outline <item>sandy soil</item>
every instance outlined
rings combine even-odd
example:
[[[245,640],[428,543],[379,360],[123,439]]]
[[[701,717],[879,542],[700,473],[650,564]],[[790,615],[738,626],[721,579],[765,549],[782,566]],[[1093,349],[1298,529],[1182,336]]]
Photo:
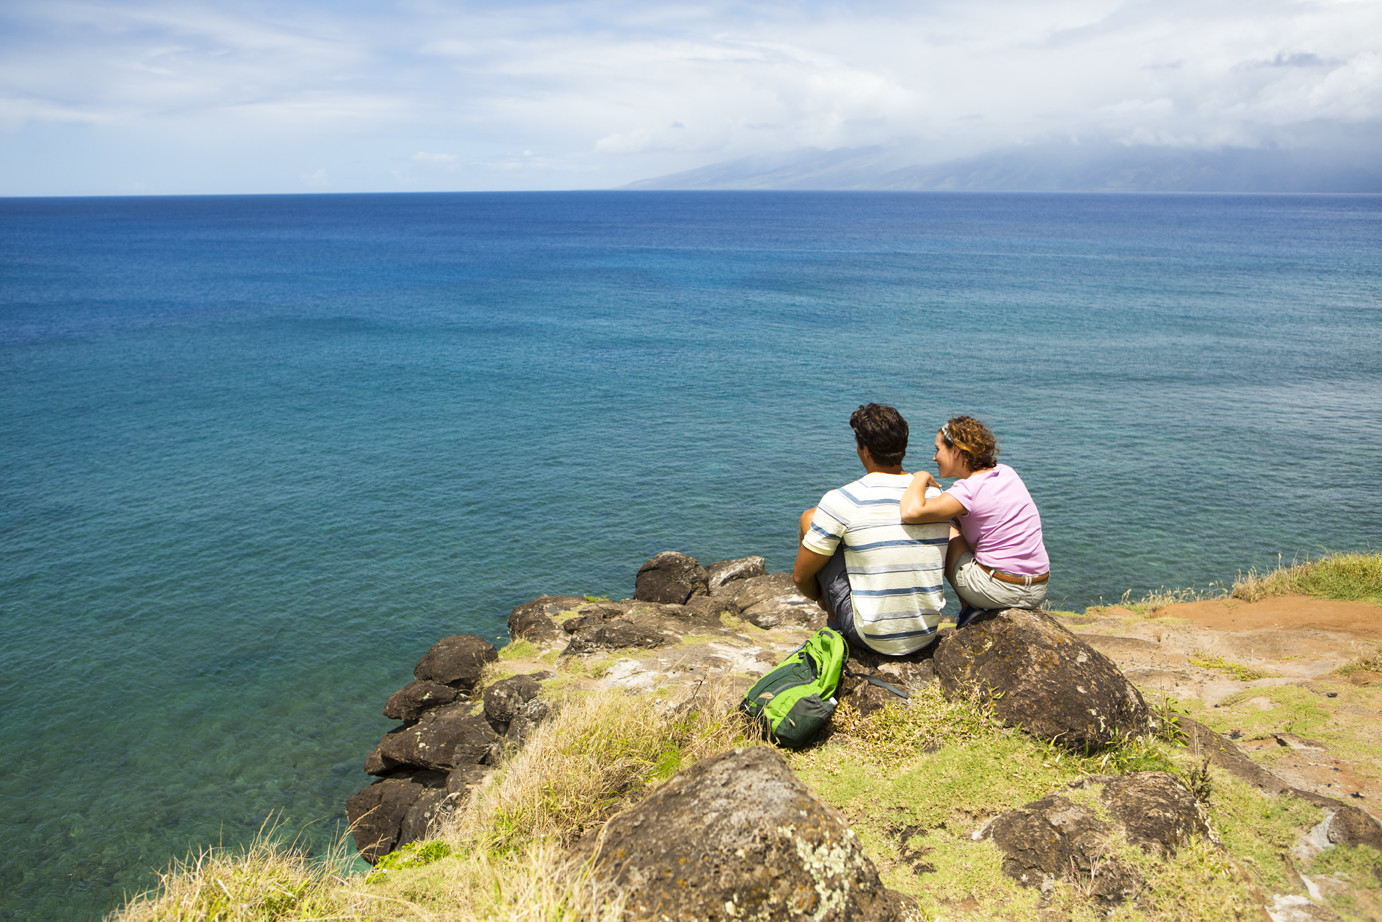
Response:
[[[1269,630],[1293,632],[1303,630],[1312,630],[1355,635],[1361,638],[1382,640],[1382,607],[1363,602],[1328,601],[1299,596],[1282,596],[1251,603],[1228,599],[1175,604],[1158,611],[1159,616],[1185,619],[1197,625],[1221,631],[1246,631]]]
[[[1175,604],[1145,616],[1117,606],[1063,619],[1069,628],[1112,659],[1151,701],[1166,695],[1181,702],[1200,701],[1207,709],[1199,718],[1234,739],[1241,749],[1292,785],[1359,805],[1382,822],[1382,673],[1357,671],[1342,676],[1337,670],[1347,662],[1382,651],[1382,606],[1285,596],[1249,604],[1235,599]],[[1295,685],[1313,692],[1312,701],[1331,715],[1329,727],[1337,741],[1331,744],[1297,735],[1289,720],[1264,730],[1257,716],[1274,710],[1270,697],[1244,694],[1252,689]],[[1236,676],[1228,666],[1244,667],[1264,675],[1254,679],[1240,670]]]

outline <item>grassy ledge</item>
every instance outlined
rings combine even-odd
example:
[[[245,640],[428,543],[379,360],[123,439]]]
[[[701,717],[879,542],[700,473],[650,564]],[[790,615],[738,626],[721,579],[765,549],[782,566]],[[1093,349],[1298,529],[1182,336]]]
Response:
[[[1213,583],[1203,588],[1160,588],[1135,598],[1130,590],[1122,595],[1116,606],[1140,615],[1148,615],[1175,604],[1231,598],[1251,603],[1283,595],[1302,595],[1330,601],[1360,601],[1382,606],[1382,552],[1361,551],[1326,554],[1320,558],[1279,564],[1275,570],[1263,572],[1252,569],[1237,576],[1231,584]],[[1112,606],[1102,604],[1090,607],[1090,612],[1098,612]]]
[[[979,708],[945,699],[936,683],[865,718],[842,705],[822,743],[787,757],[797,775],[846,816],[887,884],[915,899],[922,920],[1206,920],[1260,918],[1275,896],[1305,898],[1314,886],[1328,909],[1344,920],[1382,918],[1382,856],[1370,848],[1331,849],[1312,859],[1293,854],[1293,845],[1320,821],[1321,810],[1293,797],[1265,795],[1209,765],[1168,719],[1163,739],[1126,742],[1095,758],[1079,758],[1004,727]],[[564,658],[551,664],[560,678],[543,686],[554,712],[432,840],[408,846],[365,875],[356,872],[345,843],[328,857],[308,858],[270,828],[249,848],[207,851],[168,868],[158,886],[111,915],[115,922],[342,920],[346,922],[469,922],[473,920],[614,921],[622,915],[621,895],[602,888],[572,854],[611,816],[702,757],[758,742],[735,711],[739,693],[710,683],[653,694],[583,690],[579,680],[609,667],[603,659]],[[1135,900],[1107,912],[1088,901],[1094,880],[1069,880],[1045,892],[1018,886],[1002,874],[999,851],[975,833],[992,817],[1087,776],[1141,770],[1169,771],[1180,775],[1205,805],[1213,838],[1160,860],[1131,849],[1119,858],[1140,869],[1146,884]],[[1348,706],[1376,693],[1376,687],[1343,684],[1332,699],[1300,686],[1253,688],[1226,699],[1212,713],[1250,738],[1284,730],[1323,741],[1332,752],[1366,762],[1374,730],[1349,717]],[[1239,579],[1233,591],[1258,598],[1277,592],[1377,601],[1380,555],[1339,555]],[[521,642],[503,651],[486,682],[508,674],[537,651]],[[1355,672],[1382,667],[1381,645],[1339,668]],[[1189,700],[1180,706],[1208,721],[1207,704]],[[1236,673],[1235,665],[1221,660],[1211,666]]]
[[[1382,605],[1382,552],[1332,553],[1315,560],[1280,565],[1271,572],[1260,574],[1253,570],[1239,576],[1232,586],[1231,597],[1251,602],[1278,595],[1299,594],[1327,600],[1360,601]]]
[[[1320,810],[1290,798],[1267,797],[1211,768],[1174,740],[1130,741],[1096,758],[1081,758],[1032,740],[966,704],[946,701],[934,683],[911,699],[865,717],[842,707],[825,742],[788,757],[799,776],[846,815],[888,884],[916,899],[923,919],[1079,919],[1103,917],[1082,898],[1091,881],[1063,883],[1047,894],[1018,886],[1001,873],[1001,854],[973,833],[995,814],[1092,774],[1154,769],[1179,773],[1206,798],[1212,828],[1222,846],[1204,843],[1161,861],[1129,854],[1143,865],[1147,884],[1135,903],[1117,909],[1115,918],[1206,920],[1252,916],[1264,893],[1305,894],[1299,875],[1316,872],[1291,857],[1291,844],[1320,820]],[[649,696],[606,691],[570,695],[554,702],[556,712],[433,841],[414,844],[384,861],[367,876],[349,874],[342,856],[312,862],[268,837],[241,853],[211,852],[170,869],[156,891],[138,898],[114,917],[119,922],[216,919],[237,922],[316,920],[610,920],[620,917],[620,895],[602,890],[565,849],[683,767],[707,755],[755,742],[724,691],[701,686],[689,697],[653,705]],[[1354,873],[1359,882],[1345,893],[1352,905],[1373,906],[1369,879]],[[1319,871],[1378,860],[1375,852],[1343,859],[1325,854]]]

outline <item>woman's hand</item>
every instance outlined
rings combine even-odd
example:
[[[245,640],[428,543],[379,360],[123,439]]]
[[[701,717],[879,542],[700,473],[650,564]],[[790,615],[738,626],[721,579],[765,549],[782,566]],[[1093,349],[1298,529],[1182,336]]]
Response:
[[[925,497],[927,490],[933,487],[939,489],[939,484],[929,471],[921,471],[914,474],[911,482],[902,496],[899,509],[901,521],[906,524],[922,524],[947,521],[967,512],[960,502],[948,494],[943,493],[939,496],[929,500]]]
[[[939,483],[929,471],[918,471],[913,474],[912,485],[916,485],[920,480],[920,490],[923,496],[928,488],[933,486],[939,489]]]

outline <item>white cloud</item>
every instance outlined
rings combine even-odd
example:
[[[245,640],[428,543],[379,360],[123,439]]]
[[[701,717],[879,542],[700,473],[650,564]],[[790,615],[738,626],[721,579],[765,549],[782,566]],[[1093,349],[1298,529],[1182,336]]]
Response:
[[[452,154],[440,153],[416,152],[410,160],[421,165],[446,169],[454,169],[458,166],[459,158]]]
[[[589,2],[459,6],[437,0],[402,0],[389,8],[199,0],[15,0],[0,13],[0,132],[9,139],[0,158],[0,194],[45,191],[25,186],[53,145],[72,143],[60,126],[84,126],[95,133],[90,175],[117,168],[108,151],[123,147],[204,165],[202,187],[159,191],[215,191],[238,174],[247,183],[277,172],[288,186],[323,163],[337,188],[419,187],[431,182],[483,186],[498,174],[531,183],[610,185],[730,157],[805,147],[864,146],[909,137],[936,159],[1052,137],[1185,145],[1310,143],[1342,126],[1382,126],[1382,3],[1275,0],[1111,0],[867,2],[845,5]],[[283,160],[247,166],[246,157]]]

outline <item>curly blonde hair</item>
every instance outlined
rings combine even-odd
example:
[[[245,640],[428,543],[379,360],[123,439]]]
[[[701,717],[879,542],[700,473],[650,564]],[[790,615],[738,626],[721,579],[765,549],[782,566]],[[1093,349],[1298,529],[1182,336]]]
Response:
[[[960,451],[970,469],[976,471],[989,469],[996,466],[999,449],[996,437],[988,427],[978,420],[968,416],[958,416],[950,418],[940,431],[942,439],[948,446],[956,448]]]

